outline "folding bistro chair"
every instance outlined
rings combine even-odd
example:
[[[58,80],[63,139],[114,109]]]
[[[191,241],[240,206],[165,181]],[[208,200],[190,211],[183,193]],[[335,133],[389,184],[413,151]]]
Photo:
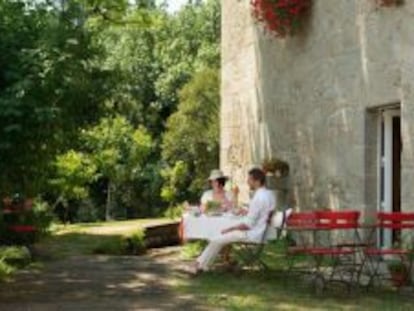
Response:
[[[352,244],[357,233],[359,215],[359,211],[317,211],[313,212],[304,212],[291,214],[287,222],[287,229],[297,234],[297,245],[287,247],[288,268],[290,272],[294,269],[303,272],[311,272],[315,285],[320,285],[321,290],[325,287],[325,283],[335,281],[350,284],[354,281],[357,274],[356,263],[356,251]],[[305,256],[312,259],[312,264],[303,266],[297,269],[296,264],[302,261]],[[351,230],[350,239],[345,239],[341,236],[344,232]]]
[[[364,250],[365,262],[367,265],[369,278],[368,287],[373,285],[375,281],[392,280],[384,265],[397,264],[401,267],[402,277],[399,281],[393,282],[396,287],[400,287],[405,284],[411,282],[412,265],[414,254],[414,236],[413,232],[414,228],[414,213],[402,212],[379,212],[377,215],[377,222],[370,234],[369,240],[373,241],[371,245],[377,245],[372,247],[368,247]],[[387,246],[382,245],[383,239],[386,233],[390,234],[392,245]],[[405,245],[407,241],[409,245]],[[387,267],[391,270],[390,266]]]
[[[309,270],[307,266],[303,267],[304,259],[310,255],[310,250],[314,244],[314,234],[317,222],[316,215],[314,212],[294,212],[286,219],[286,228],[288,236],[288,240],[286,242],[286,246],[285,253],[287,261],[287,271],[290,275],[294,270],[300,272],[308,272]],[[302,263],[302,265],[298,268],[296,263]]]
[[[253,242],[238,242],[232,244],[232,251],[234,252],[237,259],[237,264],[242,267],[254,269],[255,268],[267,270],[269,269],[265,262],[261,259],[264,248],[267,242],[267,238],[272,226],[272,221],[274,212],[273,210],[268,213],[266,229],[263,234],[259,243]]]
[[[327,234],[323,237],[319,237],[315,242],[315,246],[308,251],[315,260],[315,268],[317,276],[322,282],[323,288],[327,282],[340,282],[348,285],[348,289],[356,282],[359,274],[357,259],[358,232],[360,212],[352,210],[344,210],[342,211],[316,211],[318,234],[323,232]],[[328,276],[323,272],[327,267]]]

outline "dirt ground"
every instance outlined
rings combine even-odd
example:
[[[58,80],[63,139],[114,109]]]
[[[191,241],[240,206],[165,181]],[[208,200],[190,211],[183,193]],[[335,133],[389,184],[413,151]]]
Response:
[[[177,246],[150,251],[146,256],[107,256],[101,255],[79,256],[73,256],[60,260],[49,261],[43,262],[41,268],[24,270],[15,275],[12,280],[5,283],[0,283],[0,311],[16,311],[83,310],[93,311],[104,310],[210,310],[199,301],[195,301],[194,297],[178,293],[172,289],[172,285],[181,278],[188,278],[189,276],[183,272],[183,262],[179,259]]]

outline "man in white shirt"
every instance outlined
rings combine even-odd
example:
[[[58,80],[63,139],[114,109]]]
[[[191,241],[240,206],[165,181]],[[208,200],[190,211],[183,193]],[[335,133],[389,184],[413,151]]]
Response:
[[[211,240],[201,255],[197,258],[196,265],[196,272],[206,271],[214,261],[221,249],[225,246],[234,242],[246,241],[260,243],[267,226],[267,220],[270,212],[273,211],[276,205],[275,198],[271,191],[267,190],[265,187],[265,173],[256,167],[248,172],[248,186],[254,191],[254,195],[249,205],[249,210],[244,214],[247,214],[242,222],[235,226],[222,230],[221,235]]]

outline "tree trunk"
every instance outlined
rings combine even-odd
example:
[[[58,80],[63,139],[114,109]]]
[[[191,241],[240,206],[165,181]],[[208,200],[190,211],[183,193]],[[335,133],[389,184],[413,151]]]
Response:
[[[111,181],[108,181],[107,190],[107,199],[105,213],[105,217],[106,221],[112,220],[111,219],[111,212],[112,196],[112,192],[111,194],[112,189],[112,185]]]

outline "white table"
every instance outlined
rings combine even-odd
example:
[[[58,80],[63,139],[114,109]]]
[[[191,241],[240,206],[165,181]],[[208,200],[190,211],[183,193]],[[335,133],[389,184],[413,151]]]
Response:
[[[237,216],[230,214],[224,214],[220,216],[210,216],[203,214],[196,216],[189,214],[184,214],[182,218],[183,232],[183,236],[184,240],[210,240],[216,236],[221,235],[222,230],[239,224],[243,221],[243,217]],[[276,239],[276,228],[272,226],[268,232],[266,239],[269,240]]]

